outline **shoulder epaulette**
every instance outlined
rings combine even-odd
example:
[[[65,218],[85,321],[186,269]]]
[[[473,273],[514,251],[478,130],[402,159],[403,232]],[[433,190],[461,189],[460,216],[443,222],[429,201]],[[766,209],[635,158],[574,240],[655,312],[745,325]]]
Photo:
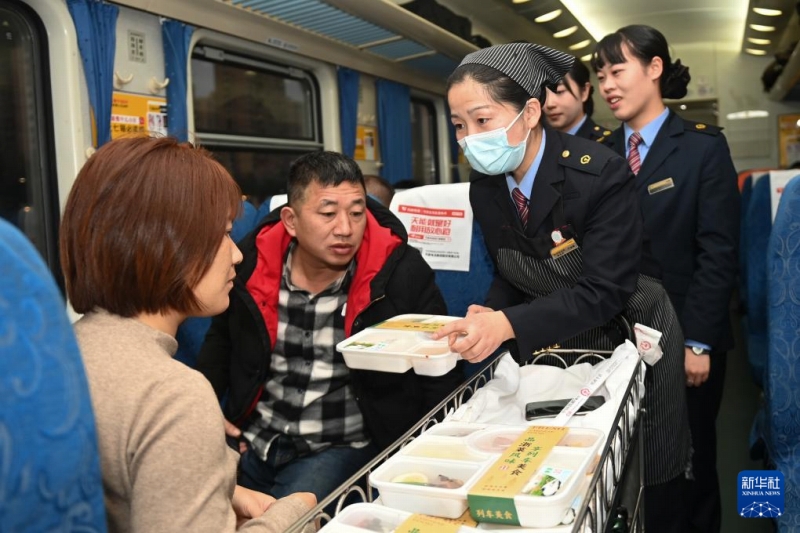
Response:
[[[612,131],[597,125],[595,125],[592,132],[591,131],[591,136],[592,140],[599,142],[604,142],[605,138],[611,135]]]
[[[586,144],[585,141],[579,146],[566,146],[558,158],[558,163],[564,166],[572,168],[589,174],[600,175],[608,160],[616,154],[604,148],[600,148],[591,143]]]
[[[684,120],[685,128],[686,131],[693,131],[710,135],[716,136],[722,131],[721,127],[703,123]]]

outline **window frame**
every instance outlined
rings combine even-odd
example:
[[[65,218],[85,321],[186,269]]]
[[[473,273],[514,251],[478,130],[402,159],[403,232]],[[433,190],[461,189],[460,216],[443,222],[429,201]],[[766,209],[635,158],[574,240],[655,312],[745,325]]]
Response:
[[[314,140],[291,139],[275,137],[204,132],[195,128],[195,136],[204,145],[213,151],[214,146],[233,148],[255,148],[285,150],[295,149],[309,151],[324,149],[319,83],[312,71],[287,65],[280,65],[267,58],[257,58],[233,49],[224,49],[218,44],[205,43],[201,41],[194,46],[190,55],[190,62],[197,56],[202,56],[202,59],[214,63],[220,63],[236,66],[242,66],[266,72],[273,72],[292,79],[300,79],[308,81],[312,94],[311,103],[311,125]],[[193,114],[194,116],[194,97],[191,96]]]
[[[31,159],[31,163],[40,169],[40,196],[37,200],[41,202],[41,217],[44,245],[44,249],[37,249],[63,293],[64,285],[60,266],[59,245],[60,206],[59,179],[56,166],[55,132],[51,64],[51,45],[44,19],[34,8],[18,0],[0,0],[0,6],[17,15],[28,25],[31,35],[33,63],[30,68],[34,75],[34,93],[35,104],[40,108],[35,110],[36,119],[35,123],[37,152]]]
[[[411,106],[419,105],[424,107],[429,111],[428,124],[430,128],[430,140],[433,148],[431,156],[434,166],[432,183],[425,180],[423,184],[437,184],[444,183],[441,167],[440,153],[441,149],[439,145],[437,132],[438,130],[437,111],[435,102],[433,99],[417,94],[412,94],[410,100]],[[426,173],[430,171],[430,169],[426,169]],[[412,142],[412,151],[413,149],[413,140]]]

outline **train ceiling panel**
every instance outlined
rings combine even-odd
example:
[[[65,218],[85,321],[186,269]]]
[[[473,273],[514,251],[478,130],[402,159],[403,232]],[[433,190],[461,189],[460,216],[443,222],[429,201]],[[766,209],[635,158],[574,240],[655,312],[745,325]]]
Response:
[[[228,3],[297,27],[304,30],[332,39],[351,46],[359,47],[372,42],[384,41],[399,36],[376,25],[354,16],[319,0],[229,0]]]
[[[431,47],[393,31],[325,1],[319,0],[218,0],[221,2],[280,22],[374,55],[393,62],[403,63],[428,75],[439,76],[454,69],[457,63]],[[442,70],[443,66],[449,70]]]

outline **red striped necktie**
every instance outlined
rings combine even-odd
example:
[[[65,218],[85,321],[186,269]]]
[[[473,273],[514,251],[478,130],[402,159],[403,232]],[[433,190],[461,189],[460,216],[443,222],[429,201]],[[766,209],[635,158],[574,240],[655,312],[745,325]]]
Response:
[[[528,201],[524,195],[519,188],[514,188],[512,192],[512,196],[518,212],[523,228],[525,228],[527,224],[529,212]]]
[[[638,147],[643,141],[642,137],[639,132],[635,132],[629,137],[628,144],[629,149],[628,158],[629,166],[635,175],[638,175],[641,168],[641,159]]]

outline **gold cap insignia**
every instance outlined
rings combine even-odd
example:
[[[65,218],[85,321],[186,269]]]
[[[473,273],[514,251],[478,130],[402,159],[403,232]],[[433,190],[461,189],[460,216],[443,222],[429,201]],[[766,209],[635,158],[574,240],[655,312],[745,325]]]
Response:
[[[591,160],[591,158],[589,155],[585,155],[580,158],[580,163],[586,165],[584,164],[588,164]]]
[[[695,125],[696,129],[701,130],[706,129],[707,126],[704,124],[700,123]]]
[[[565,158],[569,157],[570,153],[569,150],[564,150],[561,155],[562,155],[563,158]]]

